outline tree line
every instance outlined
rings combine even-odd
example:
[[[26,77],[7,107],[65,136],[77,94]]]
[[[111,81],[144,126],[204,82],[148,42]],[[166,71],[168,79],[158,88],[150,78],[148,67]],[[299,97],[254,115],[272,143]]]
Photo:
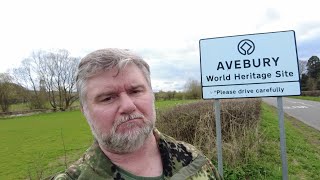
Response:
[[[30,56],[24,59],[18,67],[12,69],[7,73],[0,73],[0,104],[2,112],[8,112],[10,105],[14,104],[23,103],[28,104],[29,109],[46,109],[50,108],[55,111],[59,110],[63,111],[69,109],[74,102],[78,100],[78,96],[76,92],[75,79],[75,74],[80,58],[71,56],[69,51],[64,49],[55,49],[53,50],[41,50],[33,51]],[[313,56],[307,61],[299,60],[300,85],[302,91],[311,91],[320,90],[320,61],[317,56]],[[189,79],[186,83],[183,91],[163,91],[155,92],[155,96],[156,100],[189,99],[197,99],[201,98],[201,86],[200,81],[193,79]]]
[[[313,56],[307,61],[305,61],[299,60],[299,66],[300,80],[301,90],[304,91],[313,91],[320,90],[320,61],[319,57],[315,56]]]
[[[158,100],[175,100],[194,99],[200,99],[202,94],[201,90],[201,86],[200,81],[194,79],[190,79],[185,83],[184,90],[182,91],[164,91],[160,90],[159,92],[155,92],[155,99]]]
[[[64,111],[70,108],[74,102],[78,100],[78,96],[76,90],[75,80],[75,75],[80,58],[71,56],[69,51],[64,49],[53,49],[51,50],[37,50],[32,52],[27,58],[23,59],[19,66],[10,70],[6,73],[0,73],[0,104],[2,112],[8,112],[11,105],[24,103],[27,104],[28,108],[32,110],[39,109],[48,109]],[[182,92],[170,91],[160,91],[155,93],[156,100],[188,99],[196,99],[201,97],[201,87],[199,81],[190,79],[186,83],[185,88],[186,90]]]

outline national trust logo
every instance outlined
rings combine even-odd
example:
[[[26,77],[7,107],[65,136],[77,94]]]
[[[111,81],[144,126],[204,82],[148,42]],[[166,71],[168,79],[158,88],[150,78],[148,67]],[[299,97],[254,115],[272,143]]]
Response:
[[[240,54],[245,55],[249,55],[253,53],[255,49],[255,45],[254,44],[251,40],[247,39],[245,39],[241,40],[238,44],[238,50]]]

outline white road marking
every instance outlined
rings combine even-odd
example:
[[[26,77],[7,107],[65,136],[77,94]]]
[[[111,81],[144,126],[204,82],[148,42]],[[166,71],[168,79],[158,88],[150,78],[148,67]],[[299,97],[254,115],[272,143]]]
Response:
[[[312,105],[304,103],[305,102],[299,102],[291,100],[286,100],[289,102],[295,104],[301,104],[307,106],[311,106],[312,108]]]
[[[306,109],[309,107],[305,106],[287,106],[283,107],[283,109]]]

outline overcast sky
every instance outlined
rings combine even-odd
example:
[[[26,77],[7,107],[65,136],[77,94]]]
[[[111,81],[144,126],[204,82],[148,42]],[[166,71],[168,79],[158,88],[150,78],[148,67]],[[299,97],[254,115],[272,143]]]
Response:
[[[159,1],[145,0],[124,0],[110,1],[104,0],[100,1],[92,0],[9,0],[0,2],[0,42],[1,56],[0,73],[6,72],[9,68],[17,67],[22,59],[28,57],[33,50],[59,48],[67,49],[74,56],[82,57],[93,50],[110,47],[131,49],[137,52],[148,61],[151,67],[153,87],[155,91],[160,90],[182,90],[186,80],[191,78],[200,80],[199,39],[237,35],[291,30],[295,30],[299,59],[307,60],[313,55],[320,56],[320,22],[319,7],[315,0],[294,1],[274,0],[263,1],[253,0],[231,1],[207,1],[199,0],[193,1],[181,0],[163,0]]]

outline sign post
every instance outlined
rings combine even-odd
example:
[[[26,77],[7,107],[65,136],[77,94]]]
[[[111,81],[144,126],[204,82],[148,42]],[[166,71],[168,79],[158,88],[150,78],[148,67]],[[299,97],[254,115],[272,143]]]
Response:
[[[220,103],[219,99],[216,99],[214,105],[215,103],[215,112],[216,128],[216,132],[217,150],[218,166],[218,170],[221,175],[223,175],[223,168],[222,151],[222,141],[221,128],[220,111]]]
[[[281,151],[282,169],[283,179],[287,180],[288,178],[288,170],[286,154],[286,145],[285,134],[284,121],[284,117],[283,106],[282,97],[277,97],[277,101],[278,113],[279,120],[280,138],[280,145]]]
[[[287,179],[286,149],[285,146],[285,134],[283,122],[283,113],[282,96],[300,95],[300,80],[298,68],[298,61],[296,44],[294,31],[282,31],[276,32],[242,35],[202,39],[199,41],[202,94],[202,99],[216,99],[215,103],[218,104],[218,99],[257,97],[278,97],[279,122],[280,132],[282,165],[283,179]],[[222,164],[219,159],[222,161],[222,155],[219,154],[222,147],[218,147],[218,167],[220,174],[220,167]],[[219,133],[217,128],[217,146],[220,146],[218,140],[221,135],[221,126]],[[220,122],[220,116],[216,115],[217,126]]]

